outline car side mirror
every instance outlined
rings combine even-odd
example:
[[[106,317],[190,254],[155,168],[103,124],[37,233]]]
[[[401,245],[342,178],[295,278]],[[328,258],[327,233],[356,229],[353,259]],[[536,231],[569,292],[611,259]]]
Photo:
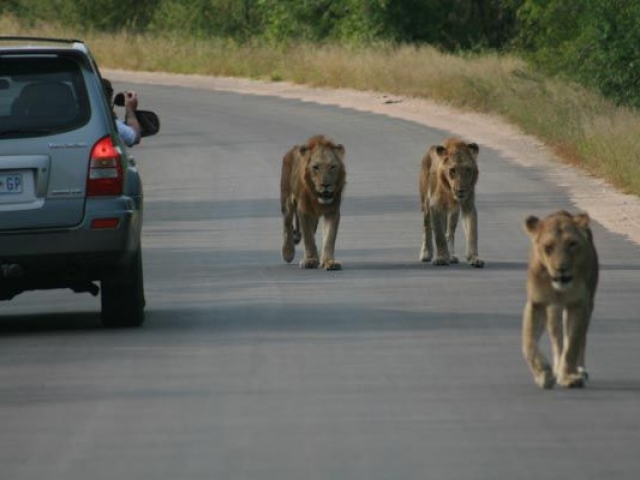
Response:
[[[141,128],[141,137],[151,136],[157,134],[160,129],[160,121],[158,116],[155,112],[146,110],[136,110],[135,113],[139,124]]]

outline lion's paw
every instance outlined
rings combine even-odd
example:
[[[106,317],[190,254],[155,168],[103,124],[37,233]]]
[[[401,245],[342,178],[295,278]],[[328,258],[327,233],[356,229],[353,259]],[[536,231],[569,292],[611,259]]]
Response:
[[[439,256],[438,256],[433,260],[432,264],[436,266],[447,266],[451,263],[449,257]]]
[[[578,373],[582,378],[585,384],[589,381],[589,375],[585,368],[583,367],[578,367]]]
[[[586,382],[584,377],[579,373],[574,374],[570,374],[562,376],[558,378],[558,384],[564,387],[569,388],[581,388],[585,387]]]
[[[552,389],[556,383],[556,379],[552,372],[550,368],[546,368],[534,376],[535,383],[542,389]]]
[[[475,268],[483,268],[485,264],[484,260],[483,260],[476,256],[472,256],[468,258],[468,261],[469,265]]]
[[[300,268],[305,269],[314,269],[318,268],[319,264],[319,262],[317,258],[306,258],[301,260],[299,264]]]
[[[420,251],[419,260],[422,262],[431,262],[432,258],[433,258],[432,253],[423,246]]]
[[[341,263],[335,260],[327,260],[322,262],[321,267],[328,271],[331,270],[340,270],[343,268],[342,267]]]
[[[295,255],[295,248],[293,243],[285,240],[282,246],[282,258],[288,263],[290,263],[293,259]]]
[[[457,256],[453,255],[451,255],[450,258],[450,264],[458,264],[459,262],[459,258]]]

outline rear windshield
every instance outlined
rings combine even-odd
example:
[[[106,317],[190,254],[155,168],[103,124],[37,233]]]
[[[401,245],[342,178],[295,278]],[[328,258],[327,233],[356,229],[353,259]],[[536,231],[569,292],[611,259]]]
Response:
[[[73,59],[54,55],[42,56],[0,56],[0,139],[39,136],[71,130],[88,122],[90,115],[87,93],[80,67]]]

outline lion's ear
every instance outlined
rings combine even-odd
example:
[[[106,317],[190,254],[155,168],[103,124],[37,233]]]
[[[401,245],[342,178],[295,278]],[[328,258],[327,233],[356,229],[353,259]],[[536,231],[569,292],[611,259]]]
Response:
[[[342,161],[344,160],[345,153],[345,149],[343,145],[341,144],[339,144],[334,146],[334,150]]]
[[[573,222],[575,226],[583,230],[589,230],[589,223],[591,219],[589,218],[589,214],[587,213],[580,213],[578,214],[573,216]]]
[[[538,228],[540,221],[541,220],[537,217],[532,215],[527,217],[524,223],[524,227],[528,234],[531,235],[535,234]]]
[[[435,149],[435,153],[441,158],[444,158],[447,154],[447,148],[441,145],[437,145],[437,146],[432,147],[432,149]]]
[[[573,218],[574,223],[581,232],[590,243],[593,244],[593,239],[592,232],[589,225],[590,223],[590,219],[589,215],[585,212],[580,214],[574,215]]]
[[[303,156],[309,151],[309,148],[305,145],[301,145],[303,146],[296,146],[296,148],[300,155]]]
[[[479,152],[479,146],[475,143],[469,143],[467,146],[472,155],[475,161],[477,159]]]
[[[576,226],[582,229],[587,229],[589,228],[590,218],[588,214],[586,213],[581,213],[573,216],[573,221]]]

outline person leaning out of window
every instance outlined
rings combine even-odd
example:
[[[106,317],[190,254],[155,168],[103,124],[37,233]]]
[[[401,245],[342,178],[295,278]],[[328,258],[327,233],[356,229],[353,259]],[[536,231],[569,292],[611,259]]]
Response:
[[[130,147],[139,143],[141,136],[141,127],[135,113],[138,106],[138,98],[136,92],[132,91],[124,91],[124,105],[125,115],[124,120],[118,118],[113,108],[113,97],[114,91],[111,82],[107,79],[103,79],[104,87],[109,101],[112,106],[112,110],[116,123],[119,135],[125,144]]]

